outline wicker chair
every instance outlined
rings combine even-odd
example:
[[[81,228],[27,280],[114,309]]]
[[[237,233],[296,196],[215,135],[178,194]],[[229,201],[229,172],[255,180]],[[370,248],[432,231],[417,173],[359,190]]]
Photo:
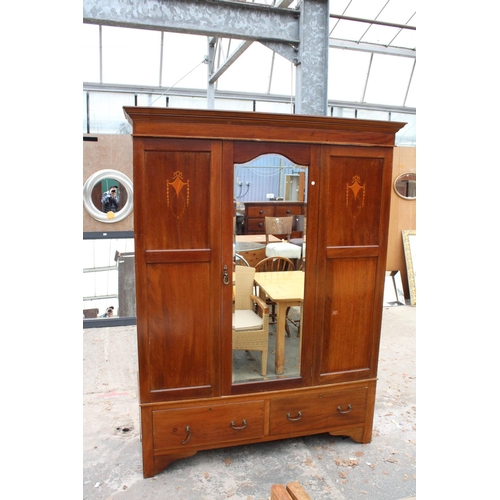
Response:
[[[256,272],[292,271],[295,270],[294,263],[289,259],[285,257],[269,257],[260,261],[255,267]],[[276,320],[276,314],[275,309],[276,303],[260,291],[258,292],[261,299],[265,300],[267,305],[272,307],[270,317],[274,323]],[[290,333],[288,324],[285,320],[285,328],[287,336],[290,337]],[[287,317],[288,313],[289,308],[287,310]]]
[[[264,377],[267,372],[269,321],[269,309],[265,302],[253,294],[253,289],[255,269],[251,267],[237,265],[234,272],[235,276],[235,309],[233,315],[232,340],[232,350],[261,351],[261,373]],[[254,310],[254,304],[257,304],[259,315]]]

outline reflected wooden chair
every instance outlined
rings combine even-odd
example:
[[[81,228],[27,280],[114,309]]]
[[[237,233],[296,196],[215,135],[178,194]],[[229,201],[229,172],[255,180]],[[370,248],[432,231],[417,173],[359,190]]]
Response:
[[[232,324],[232,350],[261,351],[261,373],[264,377],[267,372],[268,346],[269,326],[269,309],[265,302],[253,294],[255,269],[251,267],[236,265],[234,270],[235,292],[235,303]],[[254,305],[257,305],[257,312],[254,311]]]
[[[291,259],[300,259],[302,251],[300,247],[289,242],[292,230],[293,220],[293,216],[288,216],[286,217],[265,217],[266,249],[266,257],[285,257]],[[281,238],[285,235],[286,241],[271,243],[269,241],[270,234]]]
[[[306,249],[305,240],[307,220],[307,217],[303,215],[297,215],[293,217],[292,232],[301,233],[299,237],[289,239],[289,242],[298,246],[301,248],[301,259],[300,264],[297,265],[297,269],[303,270],[305,266],[305,253]]]
[[[259,262],[255,267],[256,272],[264,272],[287,271],[295,271],[295,264],[289,259],[285,257],[267,257]],[[266,304],[271,307],[271,311],[270,316],[274,324],[276,321],[276,314],[275,309],[277,304],[273,301],[260,290],[258,292],[260,298],[266,301]],[[285,320],[285,328],[287,336],[290,337],[288,324]],[[287,310],[287,317],[288,315],[288,309]]]

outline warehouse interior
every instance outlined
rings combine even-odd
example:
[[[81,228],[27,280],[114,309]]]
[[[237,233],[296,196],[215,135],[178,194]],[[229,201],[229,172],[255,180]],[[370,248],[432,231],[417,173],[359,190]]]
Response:
[[[496,258],[493,246],[485,247],[467,286],[457,269],[477,248],[477,241],[490,233],[497,203],[464,174],[454,179],[453,198],[443,199],[441,182],[455,169],[482,168],[482,180],[496,177],[494,141],[488,140],[488,123],[499,111],[495,98],[497,81],[493,70],[495,17],[488,8],[454,11],[447,5],[419,6],[421,64],[418,79],[419,135],[419,212],[422,272],[419,287],[418,337],[415,323],[416,307],[389,307],[387,317],[410,312],[399,332],[409,327],[407,350],[418,344],[419,386],[419,435],[410,466],[414,467],[418,449],[418,483],[414,477],[414,490],[398,491],[394,499],[416,495],[417,487],[422,498],[452,498],[460,494],[489,498],[496,492],[494,460],[484,458],[499,444],[493,439],[458,431],[477,427],[477,413],[466,410],[491,399],[492,390],[485,379],[494,379],[495,353],[489,346],[496,321],[491,307],[477,311],[477,289],[495,300],[498,271],[488,264]],[[123,115],[123,105],[193,107],[294,113],[301,94],[293,45],[284,39],[260,42],[257,34],[215,33],[207,24],[160,29],[110,18],[111,6],[102,18],[93,18],[97,4],[108,7],[114,2],[84,1],[84,24],[79,6],[69,9],[61,2],[59,7],[69,15],[63,25],[40,4],[31,6],[34,20],[28,25],[37,43],[27,43],[23,30],[8,35],[17,50],[6,52],[6,61],[21,78],[1,83],[7,95],[19,96],[6,102],[5,138],[26,158],[37,194],[55,187],[46,169],[56,172],[63,185],[78,189],[82,184],[81,166],[85,165],[80,134],[127,141],[131,131]],[[79,495],[83,484],[88,498],[163,498],[169,487],[156,480],[145,481],[140,477],[140,448],[136,429],[128,442],[126,426],[136,422],[137,400],[122,402],[128,397],[134,398],[134,385],[127,371],[121,381],[112,381],[121,401],[102,398],[110,379],[98,376],[85,387],[81,360],[100,346],[104,363],[110,363],[109,338],[119,328],[133,345],[134,325],[92,329],[89,345],[81,345],[81,226],[73,222],[88,216],[78,193],[63,210],[60,196],[44,200],[45,210],[34,211],[31,205],[14,205],[14,192],[4,200],[5,208],[17,206],[16,217],[5,218],[6,230],[18,235],[20,220],[29,223],[30,231],[20,237],[21,244],[4,248],[5,260],[33,262],[33,241],[44,241],[50,232],[51,245],[36,254],[46,264],[29,287],[19,277],[19,269],[6,269],[5,280],[13,286],[4,306],[13,312],[29,288],[32,312],[24,321],[24,335],[8,335],[5,352],[19,352],[29,339],[30,347],[25,370],[13,361],[4,365],[28,389],[36,379],[40,388],[30,392],[30,401],[38,408],[48,408],[48,393],[55,393],[68,418],[55,418],[51,410],[37,416],[38,436],[26,436],[26,429],[34,429],[33,412],[12,412],[3,418],[10,431],[5,441],[12,459],[6,468],[11,482],[36,498],[43,483],[54,498]],[[314,101],[301,100],[301,111],[362,119],[401,120],[410,124],[397,139],[399,147],[416,150],[416,39],[403,43],[402,35],[415,36],[415,2],[328,1],[328,75],[320,77],[327,83],[315,87]],[[197,481],[197,499],[203,481],[211,481],[206,463],[214,466],[217,495],[237,497],[235,477],[228,468],[231,462],[250,465],[256,452],[250,445],[236,458],[230,453],[198,454],[190,464],[179,464],[173,478],[174,490],[186,492],[190,481]],[[85,453],[81,430],[88,417],[92,423],[87,430],[100,446],[132,447],[133,467],[120,477],[114,476],[112,461],[119,467],[118,454],[103,464]],[[33,70],[15,65],[20,56],[31,62],[41,76],[37,115],[46,132],[33,135],[27,148],[26,114],[20,111],[19,98],[33,95]],[[164,4],[195,4],[232,9],[264,9],[300,10],[302,1],[163,2]],[[295,455],[313,467],[322,453],[334,461],[342,458],[321,437],[306,443],[291,442]],[[320,485],[335,491],[327,498],[349,498],[323,478],[313,486],[314,471],[296,467],[294,473],[308,479],[310,494]],[[49,341],[41,332],[40,321],[49,311],[58,318]],[[21,408],[28,400],[9,382],[3,397]],[[357,498],[370,498],[362,484],[372,461],[356,478]],[[26,449],[36,441],[36,464],[21,468],[15,465],[26,461]],[[55,281],[65,296],[53,302],[47,295],[47,284]],[[273,460],[271,471],[280,470],[277,457],[287,453],[283,446],[274,457],[272,448],[258,447]],[[482,428],[495,428],[494,410],[481,415]],[[397,428],[387,411],[391,399],[383,399],[384,411],[378,418]],[[126,486],[129,479],[143,481],[149,495]],[[452,246],[443,238],[465,232],[471,236]],[[397,3],[407,6],[402,17],[385,16]],[[54,155],[54,138],[48,140],[46,131],[57,131],[61,154]],[[94,413],[82,414],[82,385],[84,403],[94,398]],[[110,471],[107,480],[83,472],[92,463],[93,471]],[[147,52],[157,61],[153,70],[140,66]],[[17,168],[5,173],[11,185],[19,185]],[[385,58],[401,61],[401,73],[386,64]],[[398,351],[387,351],[391,369],[399,359]],[[379,78],[387,89],[385,94],[369,86]],[[59,72],[58,83],[45,77],[48,69]],[[415,379],[404,377],[404,389],[414,390]],[[120,347],[113,347],[113,363],[120,363]],[[390,396],[391,378],[384,376],[382,385]],[[358,32],[351,34],[342,24],[355,24]],[[118,61],[117,69],[104,69],[110,60]],[[81,46],[79,57],[71,57],[70,49]],[[94,376],[102,367],[94,363],[89,369]],[[305,77],[319,78],[310,66]],[[472,343],[463,332],[473,332],[476,341]],[[415,350],[408,355],[413,364],[417,359]],[[463,399],[466,386],[474,396]],[[381,35],[387,29],[400,37]],[[53,106],[63,96],[65,106]],[[450,51],[443,37],[454,42]],[[105,425],[97,417],[111,418]],[[356,451],[347,445],[347,456]],[[103,45],[117,35],[108,48]],[[471,39],[481,40],[473,48]],[[334,478],[347,481],[350,475]]]
[[[84,37],[86,42],[83,110],[84,154],[84,184],[110,167],[132,179],[131,127],[123,115],[122,106],[180,107],[316,115],[357,119],[406,122],[396,137],[394,183],[402,176],[412,176],[412,193],[401,196],[396,191],[392,198],[392,240],[388,269],[395,269],[398,282],[399,297],[391,303],[407,309],[410,316],[415,312],[416,242],[412,245],[415,267],[409,280],[402,233],[409,230],[416,239],[416,115],[414,85],[416,74],[416,11],[412,2],[363,2],[354,0],[345,2],[315,2],[304,1],[222,2],[154,2],[146,7],[120,3],[121,10],[112,9],[114,3],[84,2]],[[115,335],[123,328],[133,327],[134,307],[126,307],[125,290],[118,290],[114,300],[113,291],[102,287],[104,266],[116,272],[126,288],[125,268],[128,256],[133,254],[133,214],[110,224],[92,210],[99,202],[89,201],[83,223],[87,259],[84,264],[85,290],[84,315],[96,310],[95,317],[84,317],[84,344],[101,345],[94,340],[114,326]],[[262,192],[276,192],[277,199],[293,200],[279,184],[271,188],[268,171],[254,164],[250,169],[236,171],[235,199],[243,208],[246,201],[265,199],[256,186],[263,177],[267,185]],[[401,475],[403,487],[395,477],[380,487],[385,498],[410,498],[416,491],[416,469],[411,457],[415,452],[413,406],[407,410],[410,435],[406,436],[409,459]],[[95,466],[86,463],[94,453],[84,451],[84,498],[98,498],[111,492],[109,481],[95,481]],[[354,499],[360,492],[346,480],[348,471],[338,470],[341,486],[318,489],[314,482],[305,484],[317,499],[339,495]],[[165,490],[170,498],[214,497],[222,492],[206,483],[205,488],[179,489],[172,485]],[[117,235],[120,230],[132,244],[119,244],[119,238],[110,248],[108,261],[96,258],[97,249]],[[272,487],[263,479],[248,490],[251,498],[266,498]],[[156,495],[143,489],[140,481],[129,487],[123,477],[127,495]],[[137,435],[139,424],[134,417],[128,426],[127,439]],[[241,499],[245,488],[235,484],[231,489],[231,495]],[[85,391],[85,416],[91,407],[92,391]],[[104,456],[105,449],[86,433],[85,450],[91,440]],[[98,319],[110,305],[114,306],[113,318]],[[85,356],[85,376],[94,372],[89,357]],[[377,498],[376,486],[362,491],[371,498]],[[409,377],[414,380],[413,370],[408,366],[400,369]],[[297,170],[280,170],[280,175],[292,177]],[[123,393],[115,386],[110,394]],[[286,358],[299,361],[296,353]],[[238,188],[245,184],[247,196]],[[243,356],[241,364],[244,368],[248,363]],[[130,196],[132,190],[120,189]],[[395,282],[388,276],[391,288]]]

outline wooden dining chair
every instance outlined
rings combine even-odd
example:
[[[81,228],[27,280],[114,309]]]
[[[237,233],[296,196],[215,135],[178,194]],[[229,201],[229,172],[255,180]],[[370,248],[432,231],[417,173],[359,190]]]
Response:
[[[267,257],[259,262],[255,267],[255,272],[264,272],[287,271],[295,271],[295,264],[289,259],[285,257]],[[261,291],[258,292],[261,299],[265,300],[267,305],[271,307],[270,318],[274,324],[276,321],[276,303]],[[285,328],[287,336],[290,337],[288,324],[285,320]],[[287,317],[288,315],[288,309],[287,310]]]
[[[300,236],[290,239],[289,242],[298,246],[301,248],[301,259],[300,263],[296,265],[297,269],[303,270],[305,266],[305,240],[307,221],[307,217],[303,215],[297,215],[293,217],[292,233],[299,233]]]
[[[293,220],[293,216],[289,216],[285,217],[265,217],[266,249],[266,257],[285,257],[291,259],[301,259],[301,249],[300,247],[289,242],[292,230]],[[271,243],[269,241],[269,235],[273,235],[277,237],[286,237],[286,241]]]
[[[294,263],[289,259],[285,257],[267,257],[256,264],[255,268],[256,272],[263,272],[286,271],[291,271],[295,270]]]

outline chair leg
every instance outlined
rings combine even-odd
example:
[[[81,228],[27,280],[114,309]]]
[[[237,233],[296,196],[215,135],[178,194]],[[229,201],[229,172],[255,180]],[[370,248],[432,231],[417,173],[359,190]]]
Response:
[[[271,305],[271,311],[270,315],[269,315],[271,319],[270,324],[275,324],[277,320],[276,315],[275,307],[276,305],[277,304],[273,303]]]
[[[286,313],[286,320],[290,321],[295,326],[297,327],[297,337],[300,337],[300,323],[301,323],[300,319],[298,320],[294,320],[288,317],[288,313],[290,309],[290,307],[288,307]],[[285,329],[288,337],[290,337],[290,334],[288,324],[289,323],[285,322]]]
[[[266,376],[267,370],[268,351],[267,350],[263,350],[261,353],[261,372],[262,376]]]
[[[288,307],[286,311],[285,322],[285,330],[288,338],[289,336],[290,338],[290,332],[287,320],[291,321],[288,317],[288,312],[289,314],[290,307]]]

